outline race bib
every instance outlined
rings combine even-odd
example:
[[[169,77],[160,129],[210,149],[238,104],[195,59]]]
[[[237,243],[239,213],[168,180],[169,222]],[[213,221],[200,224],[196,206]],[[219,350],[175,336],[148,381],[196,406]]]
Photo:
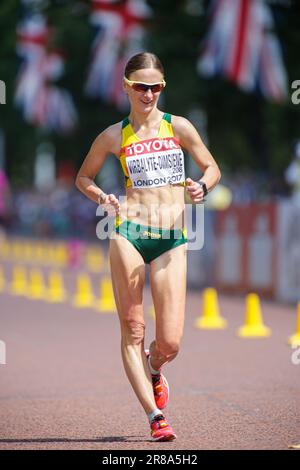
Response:
[[[148,187],[157,187],[185,182],[184,155],[177,139],[173,137],[169,137],[161,139],[157,138],[139,142],[126,147],[125,151],[127,171],[133,187],[142,189]]]

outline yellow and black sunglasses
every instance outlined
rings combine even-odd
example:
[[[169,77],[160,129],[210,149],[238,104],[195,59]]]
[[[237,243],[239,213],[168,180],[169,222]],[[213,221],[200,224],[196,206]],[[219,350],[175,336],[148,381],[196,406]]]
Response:
[[[166,85],[165,79],[160,82],[152,84],[149,84],[144,82],[132,81],[128,79],[124,76],[124,80],[134,91],[145,93],[150,89],[152,93],[158,93],[162,91]]]

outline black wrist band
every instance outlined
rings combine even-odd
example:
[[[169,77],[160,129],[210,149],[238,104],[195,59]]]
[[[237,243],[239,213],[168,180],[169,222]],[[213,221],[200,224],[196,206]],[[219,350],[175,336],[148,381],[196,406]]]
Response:
[[[206,185],[203,181],[199,180],[198,182],[202,187],[204,194],[204,198],[208,193],[207,187]]]

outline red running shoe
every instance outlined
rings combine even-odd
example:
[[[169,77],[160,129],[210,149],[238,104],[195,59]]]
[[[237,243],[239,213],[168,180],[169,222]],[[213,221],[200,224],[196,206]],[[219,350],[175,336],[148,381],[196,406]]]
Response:
[[[151,423],[151,434],[152,438],[156,441],[171,441],[175,439],[177,437],[174,431],[167,421],[163,415],[157,415]]]
[[[152,374],[152,379],[153,391],[156,404],[157,408],[159,409],[163,409],[166,407],[169,400],[169,386],[167,380],[164,375],[162,373],[155,375]],[[148,349],[146,349],[145,352],[147,358],[149,357],[150,353]]]

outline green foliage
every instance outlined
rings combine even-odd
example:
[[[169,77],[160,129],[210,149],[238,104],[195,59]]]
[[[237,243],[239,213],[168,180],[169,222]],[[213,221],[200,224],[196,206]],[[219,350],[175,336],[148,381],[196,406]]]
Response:
[[[164,108],[171,113],[187,116],[191,109],[199,108],[207,112],[209,143],[210,149],[220,165],[232,171],[247,169],[266,171],[277,176],[281,175],[291,159],[293,142],[300,137],[300,105],[293,105],[290,96],[285,104],[269,103],[257,95],[244,93],[231,83],[220,78],[206,79],[197,74],[196,64],[207,28],[207,15],[190,15],[186,7],[188,1],[178,0],[147,0],[154,13],[153,20],[149,21],[148,49],[158,54],[165,68],[167,85],[164,95]],[[123,118],[118,110],[97,100],[91,100],[84,96],[83,88],[90,56],[92,33],[89,21],[89,1],[48,1],[46,11],[50,22],[56,29],[53,46],[63,50],[66,56],[66,72],[58,84],[69,90],[74,98],[79,115],[78,128],[69,136],[45,135],[55,143],[58,159],[73,159],[79,167],[94,138],[107,126]],[[5,132],[7,156],[7,169],[14,185],[31,184],[32,170],[36,147],[45,137],[44,133],[25,123],[13,103],[18,60],[15,53],[16,39],[15,35],[19,4],[18,0],[7,0],[0,3],[0,29],[1,33],[0,78],[5,81],[7,88],[7,104],[0,107],[0,126]],[[275,7],[277,30],[283,47],[285,63],[288,71],[290,92],[292,80],[300,79],[299,61],[300,41],[300,8],[298,1],[289,7]],[[207,0],[202,5],[207,6]]]

